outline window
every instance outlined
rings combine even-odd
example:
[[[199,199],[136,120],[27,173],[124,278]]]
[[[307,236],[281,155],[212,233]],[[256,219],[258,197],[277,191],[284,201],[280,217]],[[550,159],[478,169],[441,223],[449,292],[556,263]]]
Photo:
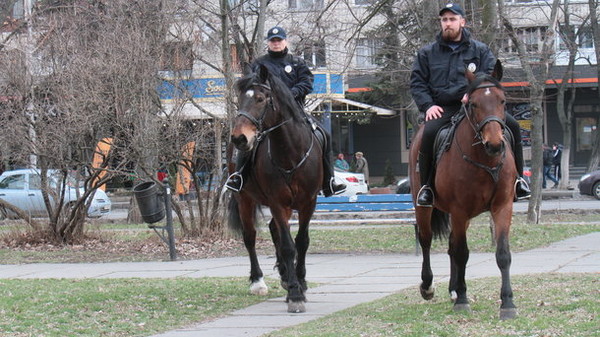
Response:
[[[288,6],[290,9],[307,10],[315,9],[319,9],[323,7],[323,0],[288,0]]]
[[[25,188],[25,175],[21,174],[17,175],[14,175],[6,177],[5,179],[0,182],[0,189],[21,189],[21,190]]]
[[[300,49],[300,54],[311,68],[319,68],[326,67],[327,63],[326,62],[326,49],[324,41],[320,41],[312,44],[307,45],[307,46]]]
[[[193,66],[193,57],[192,42],[169,42],[165,44],[163,55],[161,61],[161,66],[162,70],[178,72],[180,71],[189,70],[191,71]]]
[[[378,54],[382,46],[381,40],[369,39],[358,39],[356,49],[356,64],[358,68],[370,68],[377,67]]]
[[[573,40],[574,39],[577,44],[578,48],[586,48],[590,49],[594,48],[592,31],[590,26],[577,27],[571,26],[569,31],[565,26],[561,26],[560,29],[561,34],[559,36],[559,50],[568,50],[567,45],[565,41]],[[564,36],[569,33],[577,35],[574,37]]]
[[[579,48],[594,48],[593,39],[593,35],[592,30],[590,26],[584,26],[579,28],[578,33],[579,33],[578,40],[578,44]]]
[[[517,28],[516,32],[518,40],[520,40],[523,44],[526,52],[533,53],[541,52],[546,32],[547,27],[543,26],[538,27],[531,27]],[[504,52],[509,53],[517,53],[518,51],[517,47],[510,38],[506,38],[502,43],[502,48]]]

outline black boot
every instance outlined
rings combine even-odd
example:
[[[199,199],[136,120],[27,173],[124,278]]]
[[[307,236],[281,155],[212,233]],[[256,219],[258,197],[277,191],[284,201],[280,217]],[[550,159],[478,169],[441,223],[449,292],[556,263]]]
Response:
[[[347,187],[345,184],[336,184],[334,176],[334,170],[329,156],[326,153],[323,159],[324,176],[322,190],[325,197],[329,197],[335,195],[345,192]]]
[[[246,164],[250,156],[247,152],[238,152],[236,163],[236,171],[230,175],[225,183],[225,188],[226,188],[234,192],[240,192],[243,186],[244,182],[244,175]]]
[[[422,187],[419,191],[417,198],[417,205],[423,207],[432,207],[434,199],[434,194],[432,188],[430,187],[431,165],[431,156],[425,154],[419,151],[419,155],[418,161],[420,177]]]
[[[527,183],[523,178],[523,155],[522,144],[519,136],[518,139],[514,139],[513,146],[513,153],[515,161],[515,165],[519,176],[515,183],[515,201],[525,199],[531,197],[531,192],[529,187]]]
[[[520,177],[516,180],[515,185],[515,201],[529,198],[531,196],[531,192],[529,187],[526,181],[521,177]]]
[[[332,161],[333,153],[331,147],[331,136],[321,126],[316,129],[325,136],[325,142],[323,152],[323,161],[324,177],[323,182],[322,189],[324,197],[328,197],[342,193],[346,190],[347,186],[344,184],[336,184],[334,177],[334,170]]]

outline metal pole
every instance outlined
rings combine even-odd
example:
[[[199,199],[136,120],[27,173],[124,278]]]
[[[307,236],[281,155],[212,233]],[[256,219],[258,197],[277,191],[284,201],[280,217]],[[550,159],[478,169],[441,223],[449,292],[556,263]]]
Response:
[[[168,240],[170,260],[175,262],[176,258],[175,242],[174,237],[173,222],[171,206],[171,192],[170,187],[168,183],[166,183],[165,186],[166,193],[164,193],[165,197],[165,201],[166,221],[167,222],[166,227],[167,232],[168,236]]]

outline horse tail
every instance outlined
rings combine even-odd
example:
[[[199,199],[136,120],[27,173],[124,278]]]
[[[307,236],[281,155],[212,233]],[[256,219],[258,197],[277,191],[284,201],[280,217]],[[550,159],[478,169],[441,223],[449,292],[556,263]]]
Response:
[[[449,231],[450,226],[448,213],[442,211],[434,207],[431,218],[431,227],[433,234],[434,238],[439,239],[446,239],[449,235]]]
[[[238,201],[235,197],[231,196],[228,206],[228,225],[231,230],[235,233],[239,234],[243,232],[243,224],[239,210],[239,205]],[[256,206],[255,212],[254,210],[253,215],[252,223],[257,227],[257,216],[258,212],[262,212],[259,206]]]
[[[237,233],[241,233],[243,229],[240,213],[239,214],[238,202],[235,197],[231,196],[229,201],[228,210],[228,223],[229,227],[233,232]]]

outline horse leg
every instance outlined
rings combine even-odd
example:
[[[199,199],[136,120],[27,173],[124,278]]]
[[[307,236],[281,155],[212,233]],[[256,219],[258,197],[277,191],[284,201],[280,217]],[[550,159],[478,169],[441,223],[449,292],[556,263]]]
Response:
[[[422,282],[420,286],[420,291],[421,295],[425,300],[429,300],[433,298],[435,290],[435,287],[433,281],[433,276],[430,259],[430,252],[433,235],[431,224],[431,217],[433,208],[429,207],[416,207],[415,213],[417,222],[419,229],[419,242],[421,247],[423,259],[422,262],[422,267],[421,276]]]
[[[269,223],[269,228],[271,236],[273,242],[275,247],[276,259],[276,264],[275,266],[278,270],[280,277],[280,284],[284,290],[288,291],[288,286],[287,275],[285,271],[285,265],[282,261],[282,258],[280,254],[280,237],[279,232],[275,223],[273,217]]]
[[[290,232],[288,221],[291,216],[291,209],[284,209],[280,207],[271,207],[274,223],[280,239],[280,243],[278,250],[281,257],[281,262],[284,266],[282,267],[285,275],[282,275],[282,279],[287,279],[288,293],[286,300],[288,304],[288,312],[295,313],[305,312],[304,302],[306,301],[303,288],[298,281],[295,270],[296,249],[295,244]]]
[[[496,228],[496,240],[497,244],[496,249],[496,261],[501,273],[502,282],[500,295],[501,297],[501,304],[499,316],[501,320],[516,318],[517,314],[516,306],[513,302],[513,294],[510,279],[511,254],[509,246],[509,233],[512,210],[507,211],[509,212],[493,212],[492,214]]]
[[[451,274],[449,286],[450,297],[455,300],[453,309],[456,311],[470,311],[469,302],[467,296],[467,289],[465,279],[466,266],[469,256],[469,251],[466,238],[466,232],[469,223],[467,219],[462,219],[452,214],[451,223],[452,221],[452,229],[450,234],[449,247],[448,253],[450,257],[451,269]]]
[[[243,237],[244,243],[249,255],[251,267],[250,274],[250,278],[251,284],[250,289],[250,293],[256,295],[261,295],[263,296],[268,294],[268,288],[263,278],[263,273],[260,267],[255,247],[256,241],[256,234],[257,234],[253,220],[255,219],[256,211],[256,205],[248,199],[243,200],[239,203],[240,215],[243,226]]]
[[[305,279],[306,273],[305,260],[310,241],[308,229],[310,220],[314,211],[316,200],[312,203],[312,206],[307,207],[304,211],[299,212],[298,216],[299,220],[299,228],[295,240],[297,254],[296,269],[296,273],[298,280],[304,291],[308,290],[307,284]]]

